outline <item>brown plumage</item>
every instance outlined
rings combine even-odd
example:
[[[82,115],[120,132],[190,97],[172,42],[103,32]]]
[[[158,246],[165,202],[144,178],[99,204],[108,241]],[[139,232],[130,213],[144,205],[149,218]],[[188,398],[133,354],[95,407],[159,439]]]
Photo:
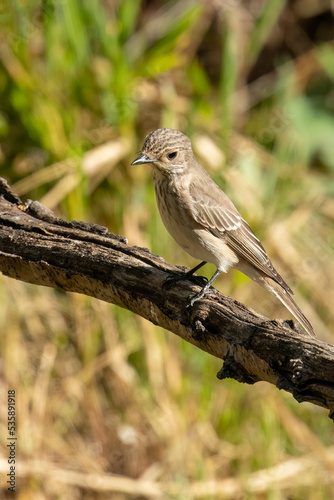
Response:
[[[230,267],[234,267],[242,272],[274,294],[296,318],[310,336],[314,336],[313,328],[291,296],[293,292],[276,270],[271,262],[262,245],[247,223],[241,216],[231,201],[212,179],[196,159],[192,151],[190,139],[179,131],[171,129],[158,129],[147,136],[141,154],[132,164],[149,163],[152,167],[157,202],[161,217],[167,230],[182,248],[195,258],[204,261],[187,274],[190,275],[207,262],[215,264],[217,270],[201,292],[191,298],[190,305],[202,298],[214,280],[222,271],[227,272]]]

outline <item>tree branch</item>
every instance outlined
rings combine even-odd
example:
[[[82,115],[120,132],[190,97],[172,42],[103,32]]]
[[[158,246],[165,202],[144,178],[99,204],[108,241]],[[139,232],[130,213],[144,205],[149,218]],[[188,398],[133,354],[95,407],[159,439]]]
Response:
[[[334,418],[334,350],[333,346],[307,336],[294,321],[270,320],[215,290],[191,308],[187,308],[188,296],[200,290],[194,283],[185,280],[167,291],[162,289],[163,282],[170,273],[184,271],[185,268],[168,264],[161,257],[151,254],[147,249],[128,246],[126,238],[109,233],[106,228],[93,224],[73,221],[69,223],[60,219],[38,202],[30,200],[24,205],[4,179],[0,179],[0,271],[7,276],[27,282],[84,294],[121,306],[172,332],[201,349],[225,361],[218,375],[220,379],[233,378],[237,381],[252,384],[261,380],[269,382],[291,393],[298,402],[307,401],[330,410],[329,417]]]

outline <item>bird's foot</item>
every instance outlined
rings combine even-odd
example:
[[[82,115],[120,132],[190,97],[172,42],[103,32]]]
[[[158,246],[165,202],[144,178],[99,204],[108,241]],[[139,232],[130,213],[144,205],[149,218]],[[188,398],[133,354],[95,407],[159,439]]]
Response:
[[[162,290],[166,290],[170,289],[173,285],[184,278],[184,275],[169,275],[164,281],[162,284]]]
[[[162,285],[162,290],[167,290],[171,288],[174,284],[180,281],[190,280],[191,281],[195,284],[200,285],[198,286],[203,286],[207,283],[208,279],[206,277],[202,276],[195,276],[192,274],[184,273],[186,274],[170,275],[164,280],[164,281]]]
[[[207,289],[206,285],[200,292],[190,298],[187,308],[192,307],[193,307],[194,303],[203,298],[207,293],[211,292],[212,289],[209,286]]]

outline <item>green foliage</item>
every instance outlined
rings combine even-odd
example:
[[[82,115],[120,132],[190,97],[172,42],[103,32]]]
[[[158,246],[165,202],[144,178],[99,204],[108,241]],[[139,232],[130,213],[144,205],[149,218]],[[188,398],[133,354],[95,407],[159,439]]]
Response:
[[[1,38],[0,57],[0,169],[23,198],[37,198],[65,219],[83,219],[106,225],[110,231],[125,235],[131,244],[145,246],[174,264],[193,266],[193,260],[177,247],[164,229],[157,210],[150,173],[146,166],[129,167],[148,132],[163,125],[180,129],[191,136],[194,145],[201,144],[201,161],[233,200],[259,236],[279,270],[296,291],[297,299],[322,339],[331,340],[333,317],[334,236],[333,215],[333,77],[334,59],[331,39],[304,41],[323,30],[310,29],[305,37],[298,38],[304,18],[299,16],[298,3],[264,2],[260,11],[257,2],[142,2],[135,0],[104,2],[69,0],[12,1],[0,7]],[[138,496],[134,482],[133,491],[103,492],[104,481],[118,474],[163,485],[161,498],[212,498],[325,499],[333,497],[332,454],[333,429],[324,411],[311,405],[301,405],[268,384],[242,386],[234,381],[214,380],[221,362],[126,311],[89,298],[31,286],[0,277],[0,350],[3,361],[3,385],[18,390],[20,461],[24,472],[26,463],[43,458],[43,470],[61,463],[62,478],[50,480],[31,472],[19,479],[23,496],[59,497],[128,498]],[[271,318],[288,316],[273,299],[238,272],[219,278],[216,287]],[[67,479],[73,469],[86,475],[95,472],[102,476],[94,491]],[[223,489],[211,494],[212,484]],[[213,269],[208,266],[203,271],[208,277]],[[209,491],[198,495],[201,484]],[[0,425],[5,429],[4,411]]]

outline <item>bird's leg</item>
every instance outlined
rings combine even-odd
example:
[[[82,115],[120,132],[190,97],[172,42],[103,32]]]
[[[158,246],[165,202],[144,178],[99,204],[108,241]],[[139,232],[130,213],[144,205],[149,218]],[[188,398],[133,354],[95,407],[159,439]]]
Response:
[[[189,303],[190,306],[192,307],[196,301],[202,298],[207,292],[210,287],[214,281],[219,275],[222,271],[218,269],[217,269],[214,274],[211,278],[206,284],[201,291],[192,297]]]
[[[207,262],[203,261],[202,262],[186,273],[185,274],[175,275],[168,276],[165,280],[162,286],[163,289],[167,289],[171,286],[176,282],[189,279],[195,281],[201,281],[201,284],[203,284],[203,280],[207,280],[207,278],[199,276],[194,277],[193,274],[199,269],[205,265],[206,263]]]
[[[206,264],[206,261],[202,261],[201,263],[196,266],[186,273],[184,277],[187,279],[188,278],[192,276],[195,272]]]

